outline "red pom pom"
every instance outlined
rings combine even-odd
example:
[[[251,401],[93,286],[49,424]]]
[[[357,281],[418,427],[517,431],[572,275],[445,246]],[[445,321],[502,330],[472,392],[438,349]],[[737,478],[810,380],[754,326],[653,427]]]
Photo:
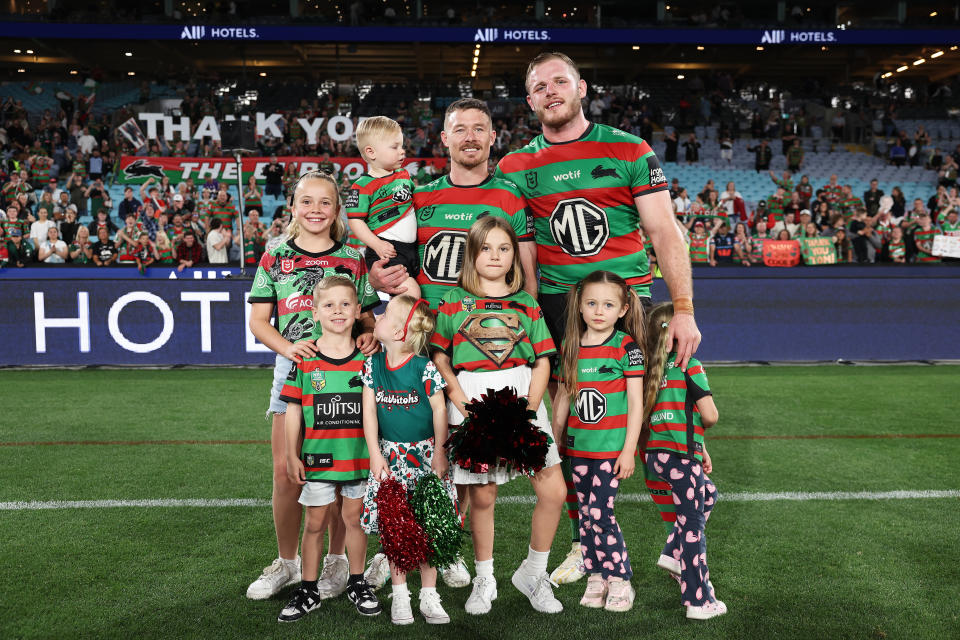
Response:
[[[425,532],[415,519],[413,511],[408,502],[406,487],[392,477],[381,483],[376,498],[378,524],[381,545],[387,558],[394,563],[398,570],[405,573],[415,569],[426,562],[431,552],[431,548]]]

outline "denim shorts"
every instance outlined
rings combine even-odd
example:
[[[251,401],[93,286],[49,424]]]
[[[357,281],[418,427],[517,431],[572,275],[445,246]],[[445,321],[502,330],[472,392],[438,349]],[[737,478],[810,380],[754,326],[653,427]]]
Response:
[[[267,417],[269,418],[271,414],[285,414],[287,409],[287,403],[280,400],[280,396],[284,383],[288,376],[292,366],[296,363],[282,355],[278,354],[276,356],[273,378],[273,382],[270,395]]]
[[[336,501],[337,488],[345,499],[362,499],[366,492],[367,480],[355,480],[342,482],[332,481],[309,481],[303,486],[298,502],[303,505],[310,507],[318,507],[328,505]]]

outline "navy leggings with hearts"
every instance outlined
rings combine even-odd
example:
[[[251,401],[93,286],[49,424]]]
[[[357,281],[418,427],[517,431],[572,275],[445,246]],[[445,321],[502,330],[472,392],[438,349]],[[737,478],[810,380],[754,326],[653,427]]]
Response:
[[[646,457],[647,468],[654,474],[670,484],[676,513],[676,521],[661,554],[680,560],[681,600],[683,605],[701,606],[715,599],[709,577],[706,555],[705,523],[717,499],[717,490],[698,462],[663,451],[649,451]]]
[[[632,576],[632,571],[622,533],[614,515],[614,502],[620,483],[613,471],[616,459],[592,459],[571,457],[572,477],[578,500],[581,549],[586,574],[601,574],[605,580],[614,577],[629,581]]]

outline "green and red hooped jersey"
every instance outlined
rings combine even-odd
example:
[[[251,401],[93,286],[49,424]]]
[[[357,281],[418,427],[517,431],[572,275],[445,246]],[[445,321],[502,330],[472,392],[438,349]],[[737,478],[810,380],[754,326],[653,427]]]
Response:
[[[840,200],[843,194],[842,186],[838,184],[837,185],[833,185],[829,184],[824,185],[821,190],[825,193],[826,198],[830,203],[834,203]]]
[[[326,276],[342,275],[351,279],[356,285],[358,298],[362,311],[371,310],[380,304],[379,298],[369,283],[365,262],[356,250],[336,242],[329,250],[319,253],[306,252],[296,245],[295,240],[288,240],[267,252],[261,257],[248,300],[249,303],[262,302],[276,303],[278,330],[284,338],[292,342],[304,339],[315,339],[321,335],[320,324],[315,324],[312,316],[313,302],[313,292],[318,282]]]
[[[529,294],[522,290],[507,297],[488,297],[476,296],[458,286],[445,293],[437,314],[437,328],[431,340],[431,349],[449,354],[455,371],[492,371],[530,365],[538,358],[553,355],[556,350],[539,305]]]
[[[940,224],[943,235],[950,236],[960,236],[960,219],[956,223],[952,223],[948,220],[944,219]]]
[[[222,204],[215,202],[207,208],[207,214],[212,218],[220,219],[224,228],[233,228],[233,221],[237,218],[238,214],[235,206],[229,203]]]
[[[658,160],[648,143],[640,138],[609,126],[592,123],[579,139],[563,143],[551,143],[541,135],[536,136],[529,144],[505,156],[498,164],[496,175],[504,177],[517,184],[527,201],[528,213],[533,216],[540,272],[540,291],[549,294],[566,293],[569,287],[596,270],[608,270],[619,274],[643,297],[648,297],[652,279],[647,259],[638,233],[640,222],[634,198],[669,189],[668,183]]]
[[[362,419],[362,383],[361,378],[365,357],[356,348],[351,356],[341,359],[332,359],[321,354],[293,364],[280,394],[280,400],[301,405],[303,415],[301,456],[307,481],[331,481],[344,482],[366,479],[369,469],[369,454],[363,432]]]
[[[677,353],[670,353],[663,378],[659,383],[660,387],[650,418],[650,432],[646,447],[646,452],[668,451],[680,456],[703,461],[704,429],[696,401],[708,395],[712,395],[703,366],[697,359],[691,357],[685,373],[674,362]],[[657,384],[656,380],[647,382]]]
[[[456,286],[465,254],[467,233],[474,222],[487,215],[499,216],[508,222],[521,242],[533,241],[533,219],[528,217],[525,200],[512,182],[491,176],[478,185],[462,186],[452,183],[447,175],[428,184],[416,187],[413,200],[417,215],[417,237],[420,271],[417,280],[424,298],[433,310],[437,310],[445,293]]]
[[[891,260],[902,259],[906,257],[906,250],[904,240],[894,242],[892,240],[889,245],[889,255]]]
[[[376,236],[380,236],[410,212],[413,206],[412,198],[414,186],[407,170],[401,170],[379,178],[375,178],[365,173],[358,178],[347,192],[344,205],[348,219],[362,220]]]
[[[689,250],[691,262],[695,264],[706,264],[709,260],[709,244],[710,238],[707,236],[699,237],[693,234],[690,238]]]
[[[919,228],[914,231],[914,237],[917,248],[917,254],[916,263],[935,263],[941,261],[940,257],[932,254],[934,239],[940,233],[935,227],[925,231]]]
[[[571,400],[565,445],[567,455],[595,459],[615,459],[621,454],[626,440],[628,407],[627,388],[627,378],[642,378],[645,372],[642,350],[630,336],[616,329],[608,338],[598,345],[580,345],[577,366],[577,393]]]

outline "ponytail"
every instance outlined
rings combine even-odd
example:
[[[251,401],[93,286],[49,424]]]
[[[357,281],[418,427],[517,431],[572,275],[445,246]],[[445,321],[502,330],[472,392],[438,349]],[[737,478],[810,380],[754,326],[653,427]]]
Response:
[[[649,313],[647,325],[645,355],[646,367],[643,406],[643,430],[640,441],[646,442],[646,435],[649,431],[649,420],[654,408],[672,345],[668,341],[668,325],[674,314],[673,303],[663,303],[655,306]]]

